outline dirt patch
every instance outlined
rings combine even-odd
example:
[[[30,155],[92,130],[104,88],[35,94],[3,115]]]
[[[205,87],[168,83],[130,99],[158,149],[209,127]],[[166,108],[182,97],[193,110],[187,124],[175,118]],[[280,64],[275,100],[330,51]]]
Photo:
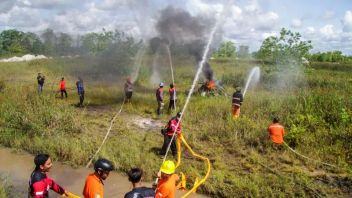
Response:
[[[130,127],[134,126],[147,131],[150,130],[154,130],[152,131],[158,130],[165,126],[165,124],[158,120],[155,120],[151,118],[144,118],[140,116],[136,116],[135,115],[131,116],[128,116],[129,118],[127,122],[127,126]]]

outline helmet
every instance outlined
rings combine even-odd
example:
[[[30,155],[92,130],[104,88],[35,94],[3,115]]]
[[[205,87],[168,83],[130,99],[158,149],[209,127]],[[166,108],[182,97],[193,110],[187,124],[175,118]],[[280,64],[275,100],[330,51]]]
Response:
[[[180,118],[182,114],[182,112],[178,112],[176,115],[177,118]]]
[[[96,171],[100,170],[105,171],[111,171],[115,168],[114,167],[110,161],[106,159],[101,158],[103,159],[98,159],[94,164],[94,170]]]
[[[236,91],[241,91],[241,87],[237,86],[239,87],[236,87]]]
[[[164,86],[164,83],[162,82],[160,82],[159,86],[162,87]]]
[[[174,162],[170,160],[166,160],[162,165],[160,169],[161,172],[167,174],[172,174],[174,173],[176,168]]]

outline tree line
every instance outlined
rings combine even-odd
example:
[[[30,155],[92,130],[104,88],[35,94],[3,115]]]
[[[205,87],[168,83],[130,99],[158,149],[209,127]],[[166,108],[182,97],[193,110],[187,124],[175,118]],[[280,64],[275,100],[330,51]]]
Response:
[[[5,30],[0,33],[0,55],[8,55],[24,54],[28,53],[33,54],[42,54],[50,56],[57,56],[80,55],[84,54],[91,55],[98,55],[112,48],[116,48],[116,45],[122,46],[127,50],[124,50],[128,53],[134,54],[137,50],[141,42],[136,40],[132,37],[125,34],[117,30],[113,31],[107,31],[104,29],[100,32],[93,32],[82,35],[72,36],[69,34],[61,32],[55,32],[51,29],[47,29],[40,35],[30,32],[24,32],[13,29]]]
[[[348,63],[352,63],[352,56],[348,56],[344,55],[341,51],[330,51],[324,52],[310,53],[310,50],[314,48],[310,40],[305,41],[299,32],[293,32],[282,27],[279,36],[271,36],[267,38],[263,41],[261,46],[259,50],[250,54],[249,51],[249,47],[241,45],[237,52],[236,49],[235,43],[228,41],[223,42],[213,55],[214,58],[247,58],[251,57],[269,63],[275,63],[279,64],[290,63],[300,63],[308,61],[313,62],[329,62]]]

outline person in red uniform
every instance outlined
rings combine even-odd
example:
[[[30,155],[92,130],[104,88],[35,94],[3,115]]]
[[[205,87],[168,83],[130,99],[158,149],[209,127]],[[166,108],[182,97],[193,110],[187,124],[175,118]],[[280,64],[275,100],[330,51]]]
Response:
[[[278,117],[276,115],[273,119],[273,123],[268,127],[268,132],[271,140],[274,144],[274,147],[279,147],[281,150],[281,145],[282,145],[284,141],[283,138],[285,134],[285,132],[284,127],[278,122],[280,121]]]
[[[60,90],[61,94],[61,98],[63,98],[63,94],[65,94],[65,98],[67,98],[66,83],[64,79],[64,77],[62,77],[62,78],[59,85]]]
[[[94,168],[95,172],[88,175],[86,179],[85,184],[83,191],[84,198],[103,198],[104,196],[104,185],[103,180],[107,179],[109,175],[110,171],[111,171],[115,168],[114,167],[110,161],[102,158],[103,159],[98,159],[94,164]]]
[[[181,112],[178,112],[175,117],[173,117],[171,118],[166,126],[166,133],[162,134],[164,135],[164,141],[163,145],[161,149],[160,155],[165,155],[166,153],[167,148],[170,143],[171,140],[174,133],[175,131],[177,136],[176,135],[173,139],[170,147],[173,155],[175,156],[177,154],[176,139],[177,137],[178,139],[181,133],[181,122],[179,122],[179,120],[181,116]]]
[[[34,158],[34,162],[36,166],[30,177],[29,186],[29,198],[48,198],[49,196],[49,189],[50,189],[57,193],[61,195],[68,195],[69,192],[64,189],[60,186],[53,180],[47,175],[52,166],[52,162],[49,155],[47,154],[39,154]]]

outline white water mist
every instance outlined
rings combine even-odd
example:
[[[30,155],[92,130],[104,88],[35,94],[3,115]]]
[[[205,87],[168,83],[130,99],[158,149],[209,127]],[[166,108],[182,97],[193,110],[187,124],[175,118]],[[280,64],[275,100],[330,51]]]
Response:
[[[252,68],[247,79],[245,87],[243,94],[244,97],[246,93],[248,88],[249,88],[249,86],[253,87],[255,85],[259,82],[260,76],[260,69],[257,65],[256,67]]]

